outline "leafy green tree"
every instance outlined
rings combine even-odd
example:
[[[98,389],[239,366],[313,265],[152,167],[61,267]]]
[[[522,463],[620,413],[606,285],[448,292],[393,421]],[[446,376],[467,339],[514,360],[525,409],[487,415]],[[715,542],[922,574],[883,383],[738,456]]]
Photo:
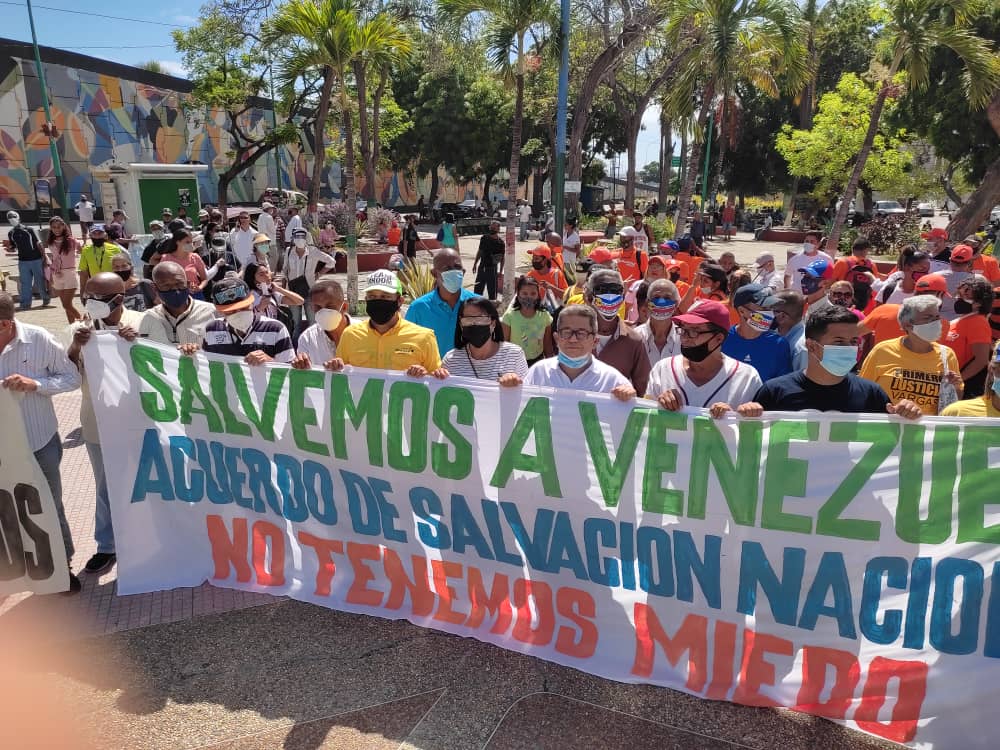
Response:
[[[411,50],[411,40],[386,11],[366,16],[361,6],[353,0],[288,0],[278,11],[268,27],[266,38],[275,43],[283,37],[292,38],[294,46],[282,68],[282,78],[285,82],[296,79],[306,71],[322,70],[323,80],[317,111],[315,155],[310,205],[314,211],[318,202],[322,170],[326,158],[324,133],[329,114],[333,88],[337,86],[343,127],[344,157],[342,164],[345,180],[345,201],[351,208],[356,204],[354,134],[351,100],[348,94],[349,78],[355,63],[377,54],[403,56]],[[353,310],[358,303],[358,274],[355,220],[351,211],[347,234],[348,268],[347,298]]]
[[[558,17],[555,4],[550,0],[438,0],[438,6],[444,16],[454,22],[460,23],[475,15],[482,22],[478,34],[485,40],[488,57],[492,65],[508,82],[512,81],[515,88],[515,105],[513,117],[509,174],[509,207],[506,225],[506,248],[504,268],[504,299],[511,299],[514,293],[515,256],[517,213],[514,209],[516,204],[522,141],[522,124],[524,104],[524,80],[526,76],[529,50],[527,45],[529,32],[535,35],[549,33],[558,26]]]
[[[666,28],[668,40],[676,47],[691,38],[694,43],[665,99],[671,115],[688,115],[692,110],[695,99],[699,96],[698,130],[704,132],[709,111],[720,97],[719,130],[726,133],[727,106],[739,81],[749,81],[769,96],[777,97],[782,90],[792,92],[799,90],[807,79],[809,68],[802,37],[801,19],[797,7],[787,0],[675,0]],[[687,172],[679,198],[679,216],[683,217],[691,197],[701,155],[701,145],[696,141],[690,150]],[[676,220],[675,232],[678,237],[685,231],[685,221]],[[724,161],[726,139],[721,139],[718,158]]]
[[[897,73],[904,72],[909,86],[917,90],[925,89],[929,82],[932,57],[937,48],[945,47],[953,51],[962,61],[964,68],[963,91],[973,109],[984,109],[1000,86],[1000,57],[992,49],[991,43],[975,34],[969,25],[984,6],[979,0],[888,0],[876,57],[888,66],[870,112],[866,135],[855,161],[830,233],[830,246],[837,247],[850,205],[856,192],[877,135],[882,114],[890,94],[896,95],[900,89],[895,81]]]
[[[198,108],[218,108],[226,113],[225,127],[229,134],[233,150],[229,157],[229,166],[218,175],[219,205],[223,212],[228,202],[228,187],[239,174],[255,164],[270,151],[283,144],[296,142],[304,118],[307,123],[306,105],[312,90],[307,79],[285,90],[280,101],[274,103],[275,123],[263,136],[254,135],[247,124],[252,110],[256,105],[252,99],[267,93],[266,77],[269,72],[265,62],[270,56],[261,44],[240,21],[229,16],[216,7],[209,5],[203,8],[200,22],[191,28],[172,31],[173,40],[194,85],[190,101]]]
[[[648,163],[638,171],[638,177],[641,182],[645,184],[659,184],[660,180],[660,165],[659,161],[654,161]]]
[[[813,194],[821,203],[828,204],[840,193],[850,176],[854,164],[853,160],[863,144],[868,128],[868,117],[877,95],[873,87],[854,74],[845,74],[835,90],[822,96],[810,130],[793,129],[790,125],[784,125],[776,139],[776,149],[788,163],[788,172],[794,176],[813,178]],[[879,129],[872,140],[871,153],[861,177],[865,192],[870,195],[873,190],[883,190],[901,183],[912,160],[912,154],[903,148],[906,132],[888,132]]]

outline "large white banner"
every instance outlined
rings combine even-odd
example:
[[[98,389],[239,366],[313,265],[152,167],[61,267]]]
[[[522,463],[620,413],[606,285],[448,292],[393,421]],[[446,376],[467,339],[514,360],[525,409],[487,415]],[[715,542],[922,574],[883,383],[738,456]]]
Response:
[[[69,587],[68,566],[59,522],[49,487],[28,444],[21,412],[16,400],[19,396],[0,386],[0,501],[0,596],[26,592],[45,594],[67,591]]]
[[[295,371],[283,366],[252,367],[221,357],[183,357],[166,349],[99,334],[84,352],[105,454],[119,559],[119,594],[202,584],[279,594],[341,610],[412,621],[617,680],[665,686],[706,698],[803,710],[897,742],[953,748],[994,747],[992,713],[999,697],[1000,595],[992,585],[1000,536],[1000,428],[992,421],[930,419],[911,424],[886,416],[787,414],[760,420],[711,420],[703,412],[669,413],[646,401],[624,406],[607,396],[532,388],[506,389],[472,380],[415,380],[395,373]]]

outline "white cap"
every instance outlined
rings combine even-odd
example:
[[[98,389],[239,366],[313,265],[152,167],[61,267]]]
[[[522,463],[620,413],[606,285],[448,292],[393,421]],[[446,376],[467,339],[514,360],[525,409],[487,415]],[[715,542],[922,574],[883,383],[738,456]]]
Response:
[[[634,226],[628,225],[621,229],[620,235],[624,236],[633,237],[633,238],[639,235],[640,233]]]
[[[397,277],[395,273],[386,269],[379,269],[369,274],[367,278],[366,291],[380,291],[395,294],[399,294],[399,285]]]
[[[268,210],[274,208],[273,204],[269,202],[266,201],[261,204],[261,208],[265,210]]]

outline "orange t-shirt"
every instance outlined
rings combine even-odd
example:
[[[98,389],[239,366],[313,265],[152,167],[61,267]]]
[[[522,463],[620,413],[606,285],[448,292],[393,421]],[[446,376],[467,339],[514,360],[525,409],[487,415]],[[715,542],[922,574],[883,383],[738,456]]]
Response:
[[[691,285],[683,281],[679,280],[674,282],[673,282],[678,290],[678,292],[681,298],[685,296],[689,289]]]
[[[968,314],[952,321],[944,343],[954,351],[960,366],[963,367],[973,359],[972,346],[976,344],[985,344],[990,345],[992,341],[991,328],[986,316],[979,314]]]
[[[903,337],[905,333],[899,325],[897,317],[900,305],[893,303],[876,306],[860,323],[874,334],[874,345],[886,340]],[[947,344],[948,330],[946,326],[937,343]]]
[[[730,305],[726,304],[729,310],[730,321],[731,325],[736,326],[741,322],[741,318],[738,311]]]
[[[401,239],[401,229],[397,226],[393,226],[388,230],[387,239],[387,244],[394,246],[398,245]]]
[[[883,277],[876,269],[870,260],[859,261],[852,256],[848,257],[843,257],[835,261],[832,280],[835,281],[844,280],[850,270],[856,266],[860,265],[873,274],[878,279]]]
[[[972,265],[972,270],[977,271],[992,283],[1000,282],[1000,264],[997,259],[990,256],[979,255],[973,258]]]
[[[534,269],[527,272],[527,276],[535,279],[541,283],[547,283],[552,285],[561,291],[565,291],[567,287],[567,282],[565,276],[557,269],[552,267],[546,275]]]

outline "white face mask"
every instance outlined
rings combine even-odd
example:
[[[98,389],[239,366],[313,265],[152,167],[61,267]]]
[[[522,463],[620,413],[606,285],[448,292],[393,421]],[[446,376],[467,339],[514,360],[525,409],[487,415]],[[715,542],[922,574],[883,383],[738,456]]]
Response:
[[[94,299],[88,299],[84,304],[85,310],[92,320],[103,320],[109,317],[112,312],[111,306],[105,301]]]
[[[803,244],[803,252],[810,255],[814,253],[816,249],[816,245],[812,243],[807,242]]]
[[[225,315],[226,322],[229,326],[238,331],[244,332],[248,330],[252,323],[253,319],[253,310],[243,310]]]
[[[913,325],[912,330],[913,334],[925,341],[929,343],[936,343],[942,334],[942,327],[943,321],[937,320],[926,323],[917,325]]]
[[[304,238],[297,238],[293,240],[293,241],[296,248],[305,248],[307,244],[307,240]]]
[[[335,330],[341,323],[343,316],[341,312],[337,310],[329,309],[324,308],[315,312],[315,322],[322,330],[329,331]]]
[[[700,290],[703,295],[709,295],[714,291],[712,287],[708,287],[702,286],[704,287],[700,287]]]
[[[154,240],[158,241],[162,240],[164,236],[164,232],[161,230],[153,230],[151,233]]]
[[[18,226],[20,224],[20,220],[19,218],[15,218],[9,217],[8,219],[11,226],[14,227]]]

